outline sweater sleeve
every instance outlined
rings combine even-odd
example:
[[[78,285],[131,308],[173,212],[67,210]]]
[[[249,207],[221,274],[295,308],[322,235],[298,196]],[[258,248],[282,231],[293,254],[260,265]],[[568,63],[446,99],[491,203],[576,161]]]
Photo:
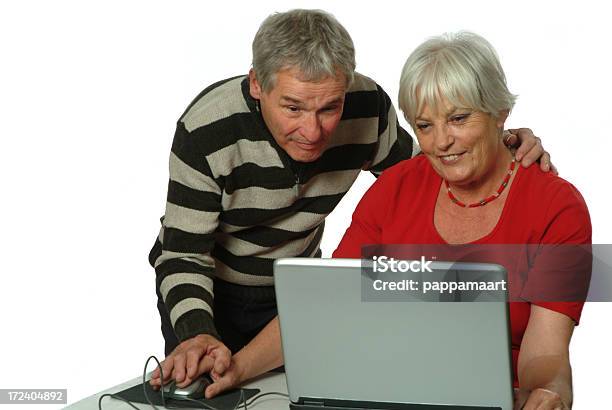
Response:
[[[378,122],[379,120],[377,146],[369,168],[366,169],[370,171],[377,177],[386,169],[394,165],[403,160],[411,158],[419,152],[419,147],[410,134],[400,126],[395,108],[386,92],[377,84],[378,102]]]
[[[352,220],[337,248],[334,252],[332,257],[337,258],[362,258],[362,246],[375,245],[383,243],[382,235],[384,222],[388,211],[388,206],[393,197],[397,184],[396,180],[390,175],[389,171],[382,174],[367,191],[362,198],[356,208],[352,216]]]
[[[221,207],[221,188],[216,180],[204,155],[200,153],[192,135],[186,130],[183,122],[179,121],[173,142],[169,163],[169,181],[166,207],[159,238],[150,257],[151,262],[155,268],[157,289],[163,300],[176,335],[181,342],[199,334],[208,334],[219,337],[214,325],[213,316],[213,281],[215,264],[211,254],[215,242],[214,233],[218,226]]]

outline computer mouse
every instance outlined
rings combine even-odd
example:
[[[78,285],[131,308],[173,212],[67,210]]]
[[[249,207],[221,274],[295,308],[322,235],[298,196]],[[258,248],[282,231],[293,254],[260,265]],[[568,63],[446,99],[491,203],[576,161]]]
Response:
[[[173,380],[169,383],[163,386],[164,397],[179,400],[191,399],[198,400],[204,398],[205,389],[214,382],[207,373],[199,377],[190,384],[181,388],[176,386],[176,382]]]

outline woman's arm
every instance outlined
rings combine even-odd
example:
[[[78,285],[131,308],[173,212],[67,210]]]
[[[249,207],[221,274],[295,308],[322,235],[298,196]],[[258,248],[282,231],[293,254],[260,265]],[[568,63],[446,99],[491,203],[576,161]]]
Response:
[[[532,304],[530,318],[521,345],[520,354],[518,360],[518,377],[521,390],[515,408],[528,410],[539,409],[569,409],[572,405],[572,377],[569,356],[569,345],[574,327],[574,321],[564,314]]]

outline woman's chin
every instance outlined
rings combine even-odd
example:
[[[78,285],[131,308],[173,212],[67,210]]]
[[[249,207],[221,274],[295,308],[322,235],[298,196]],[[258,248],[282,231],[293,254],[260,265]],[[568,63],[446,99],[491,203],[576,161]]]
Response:
[[[445,180],[451,184],[457,186],[467,185],[471,179],[471,173],[467,172],[467,171],[455,166],[446,166],[440,165],[437,170],[438,174]]]

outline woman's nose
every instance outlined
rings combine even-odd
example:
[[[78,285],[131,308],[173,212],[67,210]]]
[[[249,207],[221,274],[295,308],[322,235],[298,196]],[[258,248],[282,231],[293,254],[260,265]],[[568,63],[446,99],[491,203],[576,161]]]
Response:
[[[454,142],[454,137],[451,131],[446,123],[438,125],[434,129],[434,142],[437,149],[444,151],[448,149]]]

